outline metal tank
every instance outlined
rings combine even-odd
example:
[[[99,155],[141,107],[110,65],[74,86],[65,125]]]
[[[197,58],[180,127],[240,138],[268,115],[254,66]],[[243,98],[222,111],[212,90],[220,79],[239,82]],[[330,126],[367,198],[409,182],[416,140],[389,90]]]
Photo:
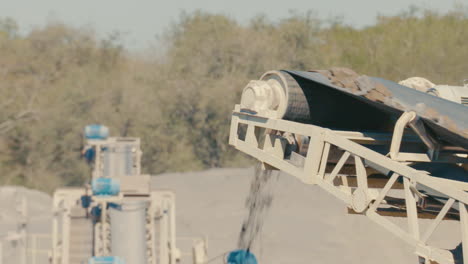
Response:
[[[148,263],[147,259],[146,218],[146,210],[149,204],[149,201],[135,200],[127,200],[113,206],[112,205],[110,210],[111,232],[111,251],[113,256],[117,256],[123,259],[127,264],[136,263]]]

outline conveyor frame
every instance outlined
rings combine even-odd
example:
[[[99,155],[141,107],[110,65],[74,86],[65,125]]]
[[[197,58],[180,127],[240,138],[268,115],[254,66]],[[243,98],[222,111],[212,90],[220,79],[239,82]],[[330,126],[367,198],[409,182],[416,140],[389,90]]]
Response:
[[[411,168],[407,163],[394,160],[355,142],[367,141],[371,143],[374,139],[358,133],[334,131],[326,128],[279,119],[266,118],[242,112],[239,105],[236,105],[231,122],[229,143],[237,149],[257,159],[263,164],[265,169],[274,169],[283,171],[298,178],[305,183],[319,186],[339,199],[356,212],[362,214],[389,231],[413,247],[420,260],[426,263],[456,263],[453,254],[448,250],[429,245],[428,241],[441,222],[453,208],[457,208],[459,212],[463,256],[468,256],[468,216],[466,206],[468,202],[468,197],[463,184],[455,184],[449,180],[434,177],[425,172]],[[385,217],[379,214],[378,210],[385,205],[385,199],[392,187],[399,178],[403,181],[404,200],[408,225],[407,230],[395,224]],[[423,186],[435,190],[448,198],[446,202],[435,215],[427,230],[420,230],[420,225],[418,219],[418,199],[420,195],[415,185]],[[285,139],[267,131],[279,131],[309,137],[310,141],[302,165],[295,164],[285,158],[286,144]],[[383,168],[391,172],[382,189],[370,188],[366,171],[366,167],[376,167]],[[353,188],[348,185],[347,177],[338,173],[349,158],[354,160],[357,182],[357,188]],[[343,150],[343,154],[331,172],[326,172],[327,163],[331,147],[336,147]],[[244,130],[241,137],[239,131]]]

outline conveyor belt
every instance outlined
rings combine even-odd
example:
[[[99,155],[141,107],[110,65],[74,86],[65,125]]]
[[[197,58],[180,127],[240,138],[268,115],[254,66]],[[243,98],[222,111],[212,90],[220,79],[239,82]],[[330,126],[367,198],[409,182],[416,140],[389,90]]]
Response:
[[[334,129],[358,131],[375,131],[390,132],[394,126],[396,121],[404,111],[415,111],[421,118],[426,128],[439,143],[457,146],[468,149],[468,107],[415,90],[384,79],[369,77],[371,81],[388,89],[390,96],[381,102],[366,98],[365,93],[355,91],[335,85],[325,76],[317,72],[289,71],[281,71],[263,75],[262,80],[280,79],[288,101],[287,106],[282,119],[311,124]],[[276,74],[282,75],[279,79]]]

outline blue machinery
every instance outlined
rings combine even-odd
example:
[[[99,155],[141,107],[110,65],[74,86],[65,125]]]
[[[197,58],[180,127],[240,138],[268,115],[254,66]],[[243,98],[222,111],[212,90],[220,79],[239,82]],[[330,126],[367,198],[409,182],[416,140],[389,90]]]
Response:
[[[125,262],[121,259],[118,257],[92,257],[88,262],[88,264],[125,264]]]
[[[181,255],[176,246],[175,225],[175,195],[169,191],[150,190],[150,175],[141,175],[140,161],[141,157],[140,142],[139,138],[128,138],[108,137],[109,132],[107,128],[99,125],[92,125],[85,128],[87,144],[82,154],[92,166],[92,175],[89,186],[78,188],[62,188],[55,191],[53,199],[54,214],[52,236],[53,241],[52,256],[52,264],[147,264],[174,264]]]

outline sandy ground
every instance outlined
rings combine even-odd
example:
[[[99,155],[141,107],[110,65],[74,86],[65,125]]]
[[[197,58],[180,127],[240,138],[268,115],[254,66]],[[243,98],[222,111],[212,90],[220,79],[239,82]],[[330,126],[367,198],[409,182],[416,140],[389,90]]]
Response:
[[[347,215],[345,205],[318,187],[306,185],[289,175],[281,175],[274,179],[274,200],[264,224],[264,229],[253,250],[261,263],[277,264],[340,263],[360,263],[364,264],[385,263],[417,263],[417,257],[413,254],[412,249],[396,237],[365,217],[358,215]],[[202,172],[167,174],[153,177],[153,188],[166,188],[174,190],[177,196],[177,227],[179,236],[186,237],[204,235],[208,237],[208,252],[210,257],[214,257],[236,248],[241,224],[247,213],[244,204],[249,191],[250,183],[254,173],[253,169],[217,169]],[[434,237],[439,244],[451,248],[457,246],[458,242],[452,242],[453,238],[458,239],[458,222],[448,221],[443,223]],[[401,225],[405,223],[402,219],[392,218],[392,220]],[[210,263],[223,263],[221,259],[216,259]],[[422,226],[426,228],[427,222],[423,221]],[[191,263],[188,258],[182,263]]]
[[[317,187],[306,185],[289,175],[279,175],[273,179],[273,204],[264,223],[264,229],[253,249],[260,263],[278,264],[341,263],[417,263],[417,259],[409,246],[364,216],[346,214],[346,207],[331,195]],[[173,173],[154,176],[152,180],[152,187],[159,189],[172,189],[176,194],[177,202],[177,230],[179,246],[184,253],[182,264],[191,263],[190,245],[193,238],[206,236],[208,243],[208,253],[210,258],[216,258],[209,263],[223,263],[222,258],[215,257],[236,248],[241,225],[247,214],[244,204],[250,188],[250,182],[254,174],[254,169],[215,169],[207,171],[184,173]],[[36,191],[13,187],[2,187],[0,191],[0,236],[15,229],[19,218],[16,206],[23,196],[27,198],[30,214],[29,229],[31,233],[50,233],[50,210],[51,200],[48,195]],[[445,221],[434,236],[436,242],[440,245],[452,248],[458,245],[458,222]],[[18,263],[18,246],[4,245],[4,263]],[[45,240],[38,245],[43,248],[50,248],[50,242]],[[404,224],[403,219],[391,218],[398,224]],[[37,264],[47,263],[43,257]],[[426,227],[427,223],[423,221],[422,226]]]

